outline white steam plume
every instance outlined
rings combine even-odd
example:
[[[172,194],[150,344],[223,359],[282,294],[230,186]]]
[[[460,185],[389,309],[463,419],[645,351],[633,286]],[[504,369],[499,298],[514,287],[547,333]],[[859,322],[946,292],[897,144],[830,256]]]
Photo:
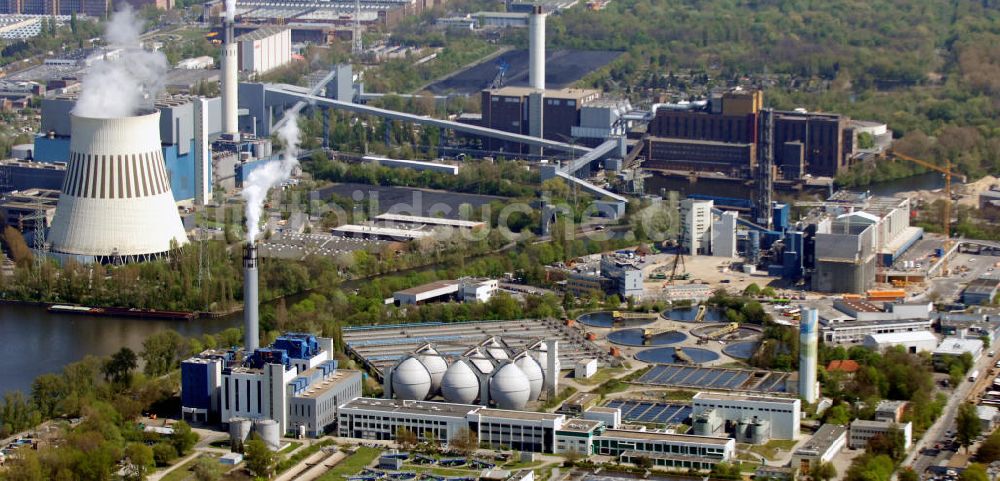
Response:
[[[236,0],[225,0],[225,14],[226,18],[230,23],[234,21],[236,8]]]
[[[82,117],[113,118],[132,116],[144,104],[148,105],[164,87],[163,80],[169,64],[163,54],[142,49],[139,40],[143,26],[142,20],[135,17],[132,9],[127,3],[123,3],[121,9],[115,12],[106,26],[105,37],[111,47],[121,49],[117,58],[101,60],[92,65],[82,80],[80,95],[72,113]]]
[[[298,123],[297,112],[290,111],[285,114],[284,124],[277,131],[278,136],[285,145],[284,153],[280,161],[271,161],[262,166],[255,169],[245,178],[242,195],[246,203],[247,241],[252,244],[260,232],[259,222],[266,197],[271,188],[290,178],[292,171],[298,164],[300,137]]]

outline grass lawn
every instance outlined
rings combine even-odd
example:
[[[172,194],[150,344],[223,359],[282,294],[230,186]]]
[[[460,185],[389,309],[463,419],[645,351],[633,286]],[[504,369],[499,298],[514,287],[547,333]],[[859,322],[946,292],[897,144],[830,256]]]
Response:
[[[198,460],[203,457],[215,458],[215,456],[208,454],[203,454],[196,457],[179,467],[175,469],[162,478],[160,479],[163,481],[182,481],[193,475],[192,470]]]
[[[507,470],[512,470],[529,469],[537,467],[545,463],[542,461],[538,461],[522,462],[518,461],[502,465],[501,468]]]
[[[780,451],[786,452],[791,450],[796,444],[796,440],[772,440],[764,445],[753,445],[749,447],[749,450],[761,455],[770,460],[776,459]]]
[[[381,453],[381,449],[366,447],[359,447],[357,451],[349,456],[318,478],[317,481],[339,481],[356,474],[373,462]]]
[[[287,444],[286,447],[279,451],[281,453],[289,453],[299,448],[303,444],[302,442],[292,441]]]
[[[599,369],[595,375],[589,378],[573,378],[573,381],[583,385],[598,385],[612,378],[617,377],[626,372],[624,368],[606,368],[602,369]]]

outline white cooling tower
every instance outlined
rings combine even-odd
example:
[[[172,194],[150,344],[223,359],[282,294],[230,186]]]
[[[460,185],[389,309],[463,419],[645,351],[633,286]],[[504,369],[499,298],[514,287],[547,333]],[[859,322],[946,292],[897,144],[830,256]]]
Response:
[[[442,380],[441,388],[442,394],[447,401],[455,403],[466,404],[471,404],[479,397],[480,391],[480,383],[477,375],[465,360],[455,360],[448,369]]]
[[[430,374],[421,362],[416,357],[408,357],[393,369],[392,374],[391,387],[396,398],[406,400],[422,400],[426,399],[431,390],[431,378]]]
[[[523,371],[513,363],[507,363],[501,367],[491,376],[489,389],[490,397],[501,409],[519,410],[524,408],[530,397],[530,387],[528,379]]]
[[[162,154],[159,128],[160,112],[147,108],[134,116],[121,118],[90,118],[71,114],[70,159],[50,233],[51,250],[58,253],[95,257],[99,259],[119,258],[124,261],[144,260],[168,252],[173,241],[180,245],[187,244],[187,239],[172,193]]]

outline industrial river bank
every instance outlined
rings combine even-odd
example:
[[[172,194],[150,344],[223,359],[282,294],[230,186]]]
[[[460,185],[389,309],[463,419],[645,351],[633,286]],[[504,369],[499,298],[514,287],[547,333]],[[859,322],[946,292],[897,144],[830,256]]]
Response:
[[[7,368],[0,371],[0,394],[15,390],[28,393],[34,379],[41,374],[57,372],[65,365],[79,360],[88,355],[107,356],[125,346],[139,352],[145,338],[159,331],[172,329],[185,336],[195,336],[240,326],[241,308],[220,316],[200,316],[190,320],[168,319],[157,319],[60,312],[49,312],[48,303],[6,303],[0,303],[0,338],[4,341],[8,362]],[[944,182],[939,174],[930,173],[873,185],[864,188],[876,195],[892,195],[899,192],[939,189]],[[681,190],[686,182],[664,182],[664,178],[647,179],[647,192],[660,189]],[[365,279],[353,279],[344,282],[340,288],[351,289]],[[702,181],[694,185],[712,191],[711,183]],[[391,274],[415,270],[432,269],[434,266],[421,266]],[[286,296],[290,301],[301,298],[303,293]]]

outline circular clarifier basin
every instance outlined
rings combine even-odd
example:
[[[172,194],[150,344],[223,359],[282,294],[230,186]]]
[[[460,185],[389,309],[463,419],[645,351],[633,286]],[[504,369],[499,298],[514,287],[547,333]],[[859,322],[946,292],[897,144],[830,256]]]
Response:
[[[681,363],[685,361],[677,357],[675,348],[671,347],[662,347],[660,348],[646,349],[635,354],[635,358],[640,361],[648,363]],[[709,350],[698,348],[682,348],[683,352],[696,364],[701,364],[717,360],[720,358],[719,354]]]
[[[660,332],[653,335],[648,339],[644,338],[644,329],[635,328],[637,329],[621,329],[608,334],[607,338],[610,342],[621,345],[632,346],[662,346],[676,344],[684,341],[687,337],[684,333],[677,331],[672,331]]]
[[[731,357],[738,359],[750,359],[759,346],[759,341],[745,341],[731,344],[728,345],[723,348],[723,353]]]
[[[670,320],[684,322],[695,322],[698,311],[698,307],[692,307],[688,308],[679,308],[667,310],[662,313],[663,317]],[[714,308],[706,308],[705,314],[701,322],[721,322],[726,320],[724,314],[721,310]]]
[[[641,319],[625,319],[615,324],[612,312],[608,311],[601,311],[583,314],[578,317],[577,321],[585,325],[592,327],[606,328],[628,326],[640,326],[649,324],[655,321],[656,313],[650,314],[651,318]]]

